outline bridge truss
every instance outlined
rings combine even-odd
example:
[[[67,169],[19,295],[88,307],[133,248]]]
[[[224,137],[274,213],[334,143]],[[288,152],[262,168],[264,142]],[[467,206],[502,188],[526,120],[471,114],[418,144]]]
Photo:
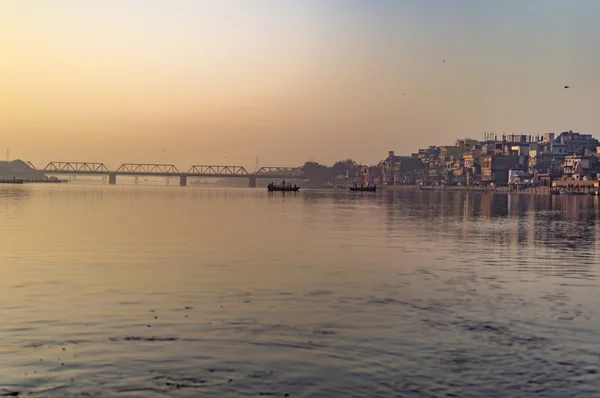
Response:
[[[195,165],[191,166],[189,170],[184,173],[180,172],[176,166],[172,164],[149,164],[125,163],[121,165],[114,171],[109,170],[104,163],[92,162],[50,162],[42,171],[50,174],[54,173],[71,174],[135,175],[176,176],[180,176],[183,178],[186,176],[208,177],[212,176],[217,177],[247,177],[252,180],[258,178],[302,178],[302,168],[280,167],[263,167],[254,173],[250,173],[242,166]],[[33,170],[36,167],[30,162],[26,162]]]
[[[249,174],[245,168],[241,166],[226,166],[204,165],[194,165],[187,171],[186,175],[211,176],[225,176],[234,177],[238,176],[242,177],[245,176],[249,176]]]
[[[174,165],[170,164],[141,164],[127,163],[121,165],[116,171],[117,174],[139,174],[150,175],[154,174],[159,175],[181,175],[178,169]]]
[[[102,163],[90,162],[50,162],[44,169],[43,171],[53,173],[51,172],[66,173],[72,172],[75,173],[87,173],[108,174],[109,172],[108,168]]]
[[[301,169],[297,168],[283,167],[262,167],[255,173],[257,177],[267,177],[284,176],[289,178],[292,177],[301,177],[302,174]]]

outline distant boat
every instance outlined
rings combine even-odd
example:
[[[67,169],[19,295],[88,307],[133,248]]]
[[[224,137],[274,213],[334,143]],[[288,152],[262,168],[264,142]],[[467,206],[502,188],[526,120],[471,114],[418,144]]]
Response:
[[[301,188],[299,187],[288,187],[284,186],[268,185],[267,187],[269,192],[296,192]]]
[[[350,191],[367,192],[376,192],[376,186],[369,186],[365,187],[349,187]]]
[[[23,184],[24,180],[22,179],[18,179],[15,178],[11,179],[0,179],[0,183],[7,184]]]

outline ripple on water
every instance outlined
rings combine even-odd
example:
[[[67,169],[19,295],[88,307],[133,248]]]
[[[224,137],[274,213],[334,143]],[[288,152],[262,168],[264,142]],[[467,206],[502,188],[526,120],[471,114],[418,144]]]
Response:
[[[113,342],[125,342],[130,341],[153,342],[172,342],[180,340],[176,337],[168,337],[152,336],[148,337],[142,336],[126,336],[124,337],[109,337],[109,340]]]
[[[63,341],[40,341],[28,343],[21,346],[24,348],[33,348],[50,347],[55,346],[62,347],[70,345],[78,345],[92,342],[89,340],[65,340]]]
[[[0,239],[11,272],[1,288],[2,331],[8,345],[2,346],[0,392],[35,397],[107,396],[156,397],[238,396],[367,397],[594,397],[600,384],[600,317],[597,311],[598,206],[575,198],[526,198],[522,196],[412,192],[384,192],[374,197],[315,191],[292,197],[273,197],[252,190],[158,189],[115,187],[73,187],[27,188],[28,195],[13,197],[1,186],[0,195],[9,205],[0,207]]]

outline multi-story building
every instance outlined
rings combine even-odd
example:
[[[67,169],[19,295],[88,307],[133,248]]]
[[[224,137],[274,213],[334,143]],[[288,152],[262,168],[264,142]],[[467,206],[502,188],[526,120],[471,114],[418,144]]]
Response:
[[[576,155],[585,156],[587,152],[596,152],[599,144],[599,142],[589,134],[574,133],[570,131],[561,133],[557,138],[554,133],[547,133],[537,142],[530,145],[528,166],[529,172],[534,172],[560,174],[564,171],[563,166],[568,155]]]
[[[488,155],[481,158],[481,181],[484,183],[493,183],[496,185],[504,185],[508,184],[509,170],[519,170],[519,157],[512,155],[508,156],[502,155]]]
[[[569,155],[584,155],[586,150],[588,150],[596,152],[597,148],[600,144],[598,140],[594,138],[589,134],[574,133],[573,131],[562,132],[553,142],[555,146],[559,147],[565,151]]]
[[[423,163],[428,164],[430,160],[435,159],[439,156],[439,148],[435,146],[429,146],[428,148],[420,149],[418,151],[417,155],[418,157]]]
[[[477,140],[467,138],[465,139],[458,139],[455,144],[456,147],[463,147],[465,152],[470,151],[481,148],[481,142]]]
[[[563,167],[563,177],[571,178],[580,180],[585,179],[595,179],[597,172],[597,156],[588,156],[570,155],[565,158],[565,161]]]
[[[361,177],[360,180],[362,184],[367,186],[378,185],[382,184],[382,171],[380,166],[366,166],[362,165],[360,168],[360,173]]]
[[[395,155],[394,151],[390,151],[386,159],[379,163],[378,168],[379,169],[378,180],[385,185],[395,185],[414,184],[416,179],[422,176],[426,166],[419,157],[407,156],[399,156]]]
[[[508,184],[510,173],[515,181],[547,185],[564,175],[574,175],[580,178],[596,178],[596,172],[600,172],[600,142],[589,134],[584,134],[569,131],[558,134],[550,133],[535,136],[519,134],[502,135],[486,134],[485,140],[457,139],[455,145],[433,146],[421,149],[410,157],[397,157],[391,152],[389,158],[380,163],[381,180],[388,184],[408,183],[418,176],[423,178],[425,184],[461,184],[470,185],[478,182],[493,183],[500,185]],[[419,160],[419,164],[411,163],[405,159]]]

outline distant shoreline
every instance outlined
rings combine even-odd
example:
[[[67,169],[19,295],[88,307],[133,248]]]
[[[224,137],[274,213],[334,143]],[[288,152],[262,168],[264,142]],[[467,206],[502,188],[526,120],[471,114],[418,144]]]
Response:
[[[525,187],[516,189],[508,186],[498,187],[466,186],[430,186],[408,185],[389,185],[387,186],[382,186],[381,190],[399,191],[408,190],[416,190],[446,192],[480,192],[503,193],[532,194],[535,195],[550,195],[551,193],[550,187]]]

